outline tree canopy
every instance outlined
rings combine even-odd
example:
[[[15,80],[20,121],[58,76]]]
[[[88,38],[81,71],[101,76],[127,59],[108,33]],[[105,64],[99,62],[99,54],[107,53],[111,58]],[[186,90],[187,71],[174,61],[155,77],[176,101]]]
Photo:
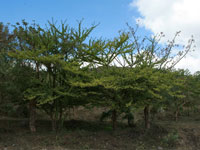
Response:
[[[108,111],[102,115],[102,119],[107,116],[112,118],[113,128],[116,128],[117,118],[121,115],[125,115],[130,123],[135,111],[144,110],[144,119],[146,128],[150,128],[150,115],[153,110],[163,109],[165,110],[174,109],[176,120],[180,111],[184,106],[191,107],[198,103],[199,89],[199,72],[193,75],[185,70],[177,70],[174,68],[180,61],[192,48],[194,40],[190,39],[186,48],[177,48],[176,54],[173,49],[177,47],[175,40],[179,33],[175,34],[174,38],[165,45],[160,44],[160,40],[164,37],[163,33],[153,37],[139,38],[135,29],[128,25],[127,32],[119,32],[118,36],[112,39],[92,38],[90,35],[97,26],[97,24],[87,28],[82,27],[82,22],[78,22],[78,27],[74,28],[62,22],[58,25],[54,22],[48,22],[45,28],[42,27],[34,22],[30,24],[23,20],[22,23],[18,23],[12,27],[15,28],[10,31],[8,26],[1,23],[0,28],[0,99],[1,103],[0,106],[2,113],[6,113],[6,109],[10,110],[17,105],[24,105],[29,104],[29,110],[30,118],[29,125],[31,132],[36,132],[36,110],[42,110],[49,116],[52,121],[52,129],[55,130],[62,127],[62,123],[65,118],[68,109],[79,106],[90,107],[105,107]]]

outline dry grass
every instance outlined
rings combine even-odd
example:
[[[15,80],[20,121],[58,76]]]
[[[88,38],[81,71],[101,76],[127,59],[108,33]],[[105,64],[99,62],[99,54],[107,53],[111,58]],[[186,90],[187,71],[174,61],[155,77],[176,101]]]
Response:
[[[57,132],[51,132],[51,124],[49,120],[37,120],[37,133],[31,135],[28,129],[28,119],[15,119],[6,117],[0,119],[0,149],[15,150],[26,150],[30,149],[34,150],[44,150],[53,149],[57,150],[72,149],[108,149],[112,150],[119,149],[142,150],[146,149],[165,150],[171,149],[184,150],[193,150],[200,149],[200,120],[198,114],[194,114],[190,117],[182,116],[178,122],[173,121],[168,118],[161,120],[156,120],[151,129],[147,131],[143,128],[144,126],[142,121],[138,121],[136,128],[129,128],[125,123],[119,123],[116,131],[112,131],[111,124],[110,122],[99,122],[99,116],[103,110],[98,108],[91,110],[86,109],[82,108],[79,108],[72,111],[69,120],[64,122],[64,127],[61,131]]]

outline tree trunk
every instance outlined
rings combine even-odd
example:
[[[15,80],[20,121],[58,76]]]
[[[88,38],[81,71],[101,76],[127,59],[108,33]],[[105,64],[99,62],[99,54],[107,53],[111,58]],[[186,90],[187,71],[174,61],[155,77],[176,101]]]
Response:
[[[132,127],[132,123],[130,117],[128,117],[128,123],[129,127]]]
[[[112,125],[114,131],[116,128],[117,114],[116,110],[114,109],[112,112]]]
[[[33,132],[36,132],[36,124],[35,126],[36,118],[36,100],[31,100],[29,103],[29,112],[30,110],[29,125],[30,130],[33,134]],[[36,78],[39,79],[40,78],[39,73],[39,65],[36,61]]]
[[[52,130],[55,131],[57,130],[57,111],[58,113],[57,106],[58,108],[57,100],[54,100],[52,108],[52,114],[53,112],[52,117]],[[55,90],[56,84],[56,76],[57,75],[53,74],[53,81],[52,86]],[[53,96],[55,96],[55,92],[53,92]],[[53,113],[54,108],[55,108],[55,112]]]
[[[145,128],[148,129],[150,128],[150,110],[149,105],[147,106],[145,106],[144,111],[144,118],[145,124]]]
[[[175,121],[178,121],[179,109],[175,111]]]
[[[56,131],[57,127],[57,124],[55,119],[53,117],[52,120],[52,131]]]
[[[59,102],[59,110],[60,108],[59,113],[59,127],[57,128],[62,129],[63,127],[63,115],[62,102]]]
[[[53,104],[51,107],[51,113],[50,117],[51,119],[52,131],[56,131],[57,127],[56,121],[56,117],[54,111],[55,100]]]
[[[187,110],[189,111],[187,111],[187,115],[190,116],[190,109],[189,106]]]
[[[131,127],[136,127],[136,125],[134,123],[134,119],[128,116],[128,126]]]
[[[30,113],[29,122],[29,126],[30,130],[32,133],[36,132],[36,124],[35,126],[36,118],[36,104],[35,100],[33,100],[29,102],[29,109]]]

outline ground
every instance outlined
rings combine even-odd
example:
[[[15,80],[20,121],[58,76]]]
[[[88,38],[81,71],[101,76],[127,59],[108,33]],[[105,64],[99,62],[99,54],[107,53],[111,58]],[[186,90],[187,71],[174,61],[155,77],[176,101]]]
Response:
[[[149,130],[145,130],[143,121],[138,120],[136,127],[130,129],[125,122],[119,121],[117,129],[113,132],[110,121],[102,122],[98,121],[98,110],[91,110],[79,109],[79,111],[72,117],[64,123],[64,127],[61,131],[55,132],[51,131],[51,124],[50,120],[46,120],[42,119],[37,121],[37,132],[33,134],[30,133],[28,129],[28,119],[15,118],[3,117],[0,120],[0,149],[5,150],[26,150],[30,149],[35,150],[49,150],[90,149],[102,149],[115,150],[119,149],[142,150],[146,149],[147,150],[153,149],[158,150],[166,150],[170,149],[179,150],[193,150],[200,149],[200,121],[198,113],[191,116],[180,116],[179,120],[176,122],[172,119],[167,118],[156,120],[154,122]],[[83,117],[85,113],[93,115],[86,115],[84,119]]]

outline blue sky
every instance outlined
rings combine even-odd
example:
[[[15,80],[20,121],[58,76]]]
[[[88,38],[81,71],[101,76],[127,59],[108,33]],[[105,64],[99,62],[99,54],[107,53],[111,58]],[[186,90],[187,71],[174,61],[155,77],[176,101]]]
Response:
[[[53,18],[58,21],[62,20],[66,20],[69,25],[73,27],[77,24],[77,20],[84,19],[83,25],[86,27],[95,22],[101,24],[92,32],[92,37],[112,38],[118,35],[119,30],[127,29],[126,22],[133,26],[135,25],[135,20],[139,18],[143,28],[140,28],[139,35],[143,36],[151,34],[156,34],[162,32],[165,34],[165,42],[173,38],[174,34],[178,31],[182,31],[178,41],[179,44],[187,45],[188,40],[193,34],[195,39],[196,51],[191,53],[178,64],[176,68],[189,68],[191,72],[199,71],[200,57],[200,8],[199,10],[200,0],[1,0],[0,11],[0,22],[14,24],[24,19],[31,23],[33,19],[42,26]]]
[[[84,19],[83,25],[88,26],[94,23],[101,23],[95,30],[92,35],[96,37],[111,38],[118,35],[119,30],[127,29],[126,24],[128,22],[131,26],[135,26],[135,18],[138,18],[140,16],[136,9],[130,7],[131,0],[1,0],[0,11],[1,14],[0,18],[0,22],[14,24],[24,19],[29,22],[33,22],[31,21],[34,20],[41,25],[43,25],[53,18],[58,21],[63,20],[67,20],[67,24],[69,24],[73,27],[77,25],[77,20]]]

